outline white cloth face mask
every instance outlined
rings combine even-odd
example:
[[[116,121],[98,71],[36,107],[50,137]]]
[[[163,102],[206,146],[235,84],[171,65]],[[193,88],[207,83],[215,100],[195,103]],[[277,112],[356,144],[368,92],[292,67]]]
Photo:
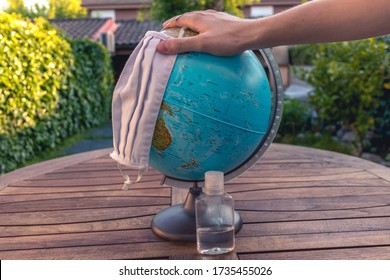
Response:
[[[176,59],[176,55],[167,55],[161,54],[156,51],[156,46],[161,40],[165,40],[172,37],[159,32],[149,31],[135,49],[128,60],[123,70],[114,90],[112,106],[113,143],[114,151],[109,155],[118,162],[118,166],[125,180],[123,189],[127,190],[130,184],[138,182],[147,170],[151,145],[157,118],[165,91],[166,86]],[[138,170],[138,178],[133,182],[129,176],[123,173],[120,165]]]

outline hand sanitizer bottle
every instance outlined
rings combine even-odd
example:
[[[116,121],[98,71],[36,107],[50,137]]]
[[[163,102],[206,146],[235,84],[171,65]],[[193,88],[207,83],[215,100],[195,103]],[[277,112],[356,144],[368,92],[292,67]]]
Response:
[[[195,204],[196,216],[197,242],[197,248],[199,253],[204,254],[211,254],[213,255],[226,253],[232,251],[235,245],[234,232],[234,203],[232,197],[224,191],[224,173],[217,171],[210,171],[205,173],[205,183],[204,192],[197,199]]]

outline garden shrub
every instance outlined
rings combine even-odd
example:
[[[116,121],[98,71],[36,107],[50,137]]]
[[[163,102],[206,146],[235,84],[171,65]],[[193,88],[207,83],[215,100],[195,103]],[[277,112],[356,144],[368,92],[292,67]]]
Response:
[[[94,127],[107,121],[110,111],[112,94],[114,79],[110,56],[103,45],[86,39],[79,40],[70,40],[71,47],[74,58],[74,64],[71,71],[72,75],[68,86],[61,94],[67,102],[60,105],[69,112],[64,113],[64,117],[77,117],[70,122],[75,128],[70,128],[70,132],[77,132],[86,128]]]
[[[56,107],[59,100],[59,92],[65,80],[70,74],[69,66],[73,63],[70,46],[67,41],[58,35],[56,30],[52,29],[46,20],[37,19],[35,23],[23,19],[18,16],[1,13],[0,18],[0,66],[0,134],[12,135],[24,129],[35,126],[38,121],[52,114]]]
[[[385,60],[384,59],[385,71],[384,92],[382,96],[379,98],[379,102],[378,106],[374,108],[374,118],[375,126],[372,137],[370,140],[370,146],[368,151],[373,152],[378,154],[382,157],[390,160],[389,155],[390,157],[390,66],[390,35],[388,35],[377,38],[378,41],[387,44]]]
[[[309,101],[315,108],[318,113],[319,118],[324,122],[336,126],[342,126],[353,131],[357,137],[354,142],[357,153],[362,153],[363,142],[368,131],[374,130],[376,123],[375,116],[375,112],[384,93],[384,85],[388,75],[389,61],[386,43],[371,39],[358,41],[324,44],[312,46],[315,50],[316,54],[311,71],[305,71],[303,77],[314,87],[314,91],[309,97]]]
[[[367,150],[371,152],[377,153],[379,155],[384,158],[388,157],[390,153],[390,88],[387,88],[386,88],[382,97],[379,98],[379,102],[378,106],[374,110],[374,117],[375,127],[373,131],[373,134],[370,140],[370,146]],[[389,87],[390,80],[386,85]]]
[[[311,45],[295,45],[289,47],[289,51],[290,63],[293,65],[312,65],[313,59],[315,58],[316,52],[316,48]]]
[[[278,133],[282,137],[288,134],[296,135],[305,131],[310,130],[311,122],[311,111],[308,105],[304,102],[294,98],[287,98],[284,100],[283,113],[283,117],[279,128]]]
[[[0,172],[9,171],[36,155],[56,146],[66,137],[98,124],[108,119],[113,78],[109,57],[103,46],[92,41],[84,40],[72,41],[64,38],[61,31],[51,26],[46,20],[39,18],[33,22],[20,16],[0,13],[0,85]]]

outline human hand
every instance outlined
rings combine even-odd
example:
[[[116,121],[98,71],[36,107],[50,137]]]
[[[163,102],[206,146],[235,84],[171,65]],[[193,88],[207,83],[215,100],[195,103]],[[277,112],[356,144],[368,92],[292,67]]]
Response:
[[[156,50],[165,54],[174,54],[191,51],[204,52],[222,56],[227,56],[237,54],[245,50],[274,47],[272,46],[331,42],[360,39],[384,35],[390,32],[389,16],[390,6],[387,0],[346,0],[342,1],[334,0],[319,0],[308,2],[272,16],[256,19],[241,19],[226,13],[210,10],[185,13],[164,23],[164,28],[175,27],[186,27],[199,33],[199,35],[183,38],[175,38],[159,43]],[[329,15],[332,15],[332,20],[329,20]],[[371,13],[366,13],[369,8]]]
[[[195,36],[183,38],[173,38],[166,41],[161,41],[157,47],[157,51],[164,54],[174,54],[192,51],[201,52],[205,52],[221,56],[230,56],[241,52],[247,49],[248,43],[248,38],[247,33],[249,26],[251,20],[247,20],[236,17],[229,14],[212,10],[189,12],[168,20],[163,24],[164,28],[183,27],[191,29],[199,34]]]

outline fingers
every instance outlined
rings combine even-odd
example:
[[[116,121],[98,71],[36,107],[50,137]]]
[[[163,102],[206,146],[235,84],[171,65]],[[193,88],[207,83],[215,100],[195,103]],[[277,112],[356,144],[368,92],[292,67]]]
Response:
[[[199,51],[194,45],[192,41],[193,41],[191,37],[187,37],[189,38],[170,39],[165,41],[161,41],[157,46],[157,51],[164,54],[175,54],[192,51]]]
[[[192,51],[201,52],[207,52],[218,55],[231,55],[235,50],[231,51],[227,48],[221,51],[221,46],[218,38],[225,38],[220,34],[229,29],[229,25],[238,20],[237,18],[225,13],[218,12],[213,10],[203,11],[189,12],[172,18],[163,23],[164,29],[176,27],[185,27],[199,33],[196,36],[183,38],[171,39],[159,43],[157,47],[157,51],[164,54],[174,54]],[[228,34],[224,37],[228,38],[231,34]],[[229,38],[228,45],[231,43]]]
[[[192,51],[199,51],[201,50],[194,45],[197,41],[190,37],[185,38],[180,38],[170,39],[165,41],[161,41],[157,46],[157,51],[164,54],[175,54]],[[188,12],[181,15],[176,16],[164,22],[163,25],[164,29],[176,27],[186,27],[197,32],[198,31],[194,23],[196,22],[195,19],[199,12]]]
[[[169,19],[163,23],[163,25],[164,29],[168,28],[179,27],[183,27],[183,25],[182,25],[178,22],[180,18],[184,16],[187,16],[191,13],[189,12],[187,13],[183,13],[185,14],[178,15]]]
[[[163,27],[164,29],[176,27],[178,26],[177,24],[177,20],[183,15],[178,15],[168,20],[163,23]]]
[[[198,32],[197,28],[200,18],[204,16],[208,16],[217,14],[218,12],[214,10],[208,10],[204,11],[197,11],[187,12],[183,14],[173,17],[164,22],[163,25],[164,29],[176,27],[186,27]]]

